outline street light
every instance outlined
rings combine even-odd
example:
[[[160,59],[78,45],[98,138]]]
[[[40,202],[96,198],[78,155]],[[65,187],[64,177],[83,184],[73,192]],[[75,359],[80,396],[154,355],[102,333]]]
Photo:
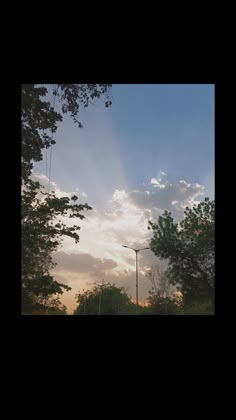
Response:
[[[85,315],[85,300],[84,298],[83,307],[83,315]],[[84,294],[84,290],[83,288],[83,292]]]
[[[127,248],[128,248],[134,251],[135,251],[136,255],[136,316],[138,313],[138,258],[137,256],[139,251],[149,249],[151,248],[147,247],[140,249],[136,249],[123,245],[121,246]]]
[[[97,314],[101,315],[101,305],[102,291],[102,287],[104,284],[104,280],[103,278],[102,283],[95,283],[97,282],[93,283],[100,287],[100,291],[99,302],[99,313]]]

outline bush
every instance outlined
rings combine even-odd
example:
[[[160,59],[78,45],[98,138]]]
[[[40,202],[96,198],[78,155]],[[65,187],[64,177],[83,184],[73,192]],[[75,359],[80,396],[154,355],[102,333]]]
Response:
[[[215,310],[213,301],[206,301],[204,302],[194,302],[190,304],[185,306],[184,310],[184,314],[187,315],[213,315],[215,314]]]

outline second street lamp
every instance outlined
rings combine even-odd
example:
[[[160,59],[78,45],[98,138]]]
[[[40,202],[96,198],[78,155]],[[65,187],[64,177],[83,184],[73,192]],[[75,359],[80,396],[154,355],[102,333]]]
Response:
[[[101,315],[101,307],[102,293],[102,289],[104,285],[104,280],[103,278],[102,283],[97,283],[95,282],[96,285],[100,287],[99,302],[99,306],[98,315]]]
[[[139,251],[147,249],[151,249],[148,247],[147,247],[140,249],[136,249],[123,245],[121,246],[132,250],[135,251],[136,255],[136,316],[138,313],[138,258],[137,256]]]

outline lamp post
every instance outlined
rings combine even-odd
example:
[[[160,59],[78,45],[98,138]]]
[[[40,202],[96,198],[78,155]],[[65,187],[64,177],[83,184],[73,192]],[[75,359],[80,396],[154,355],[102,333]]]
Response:
[[[123,245],[121,246],[132,250],[136,253],[136,316],[138,313],[138,252],[142,250],[149,249],[151,248],[148,247],[140,249],[136,249]]]
[[[85,315],[85,301],[84,299],[83,306],[83,315]],[[84,290],[83,288],[83,292],[84,294]]]
[[[104,284],[104,280],[103,278],[102,283],[97,283],[95,282],[96,285],[100,287],[100,291],[99,302],[99,309],[98,314],[101,315],[101,305],[102,291],[102,287]]]

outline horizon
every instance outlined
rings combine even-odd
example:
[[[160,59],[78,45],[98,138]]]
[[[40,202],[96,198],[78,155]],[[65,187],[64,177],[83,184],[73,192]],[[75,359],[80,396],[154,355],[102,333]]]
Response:
[[[59,264],[52,270],[55,280],[70,286],[72,290],[63,294],[61,300],[71,314],[77,305],[74,295],[83,289],[91,289],[91,282],[104,280],[127,288],[129,294],[135,300],[135,253],[121,247],[143,247],[148,246],[152,234],[147,228],[148,220],[155,220],[166,210],[171,211],[176,221],[180,221],[186,206],[191,207],[208,197],[214,201],[214,85],[112,85],[113,102],[111,108],[106,109],[100,101],[79,113],[79,118],[85,128],[79,129],[68,115],[64,116],[63,122],[59,124],[55,137],[56,143],[52,148],[51,158],[48,150],[43,152],[43,161],[33,163],[33,178],[39,180],[47,191],[50,183],[50,191],[54,190],[58,196],[78,195],[80,204],[87,202],[94,209],[84,213],[85,219],[80,221],[80,240],[77,245],[71,238],[65,238],[62,246],[53,259]],[[139,282],[140,302],[145,303],[151,284],[144,273],[157,259],[150,249],[139,253]],[[49,183],[49,164],[51,160],[50,179]],[[75,224],[67,218],[66,223]]]

